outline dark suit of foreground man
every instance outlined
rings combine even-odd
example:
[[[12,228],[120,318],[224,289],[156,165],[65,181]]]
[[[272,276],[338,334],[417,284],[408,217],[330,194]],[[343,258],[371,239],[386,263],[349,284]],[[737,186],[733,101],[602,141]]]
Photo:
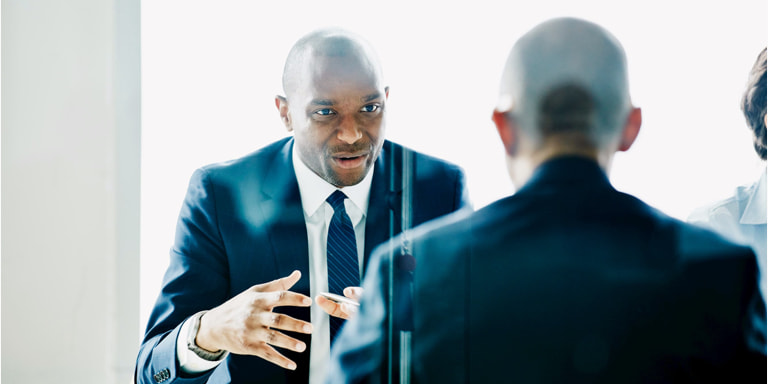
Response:
[[[138,383],[180,382],[187,383],[294,383],[319,382],[328,363],[329,335],[328,314],[346,318],[351,314],[340,306],[316,296],[325,289],[330,272],[316,266],[325,264],[325,236],[334,209],[323,200],[337,189],[347,194],[353,205],[355,195],[368,200],[358,209],[365,213],[355,227],[364,224],[364,235],[354,238],[362,252],[361,262],[364,266],[373,247],[400,231],[402,189],[408,188],[413,197],[412,219],[417,224],[454,211],[467,202],[463,172],[455,166],[421,154],[413,154],[412,184],[401,185],[403,147],[384,140],[384,116],[388,90],[382,83],[380,67],[368,44],[345,31],[323,30],[308,35],[296,43],[286,62],[283,83],[286,95],[277,97],[276,105],[285,124],[295,137],[283,139],[242,158],[201,168],[193,176],[180,214],[175,241],[161,293],[152,312],[137,362],[136,375]],[[305,207],[303,201],[315,201],[314,207]]]
[[[765,382],[766,362],[764,338],[750,326],[754,314],[765,310],[758,293],[755,256],[748,248],[734,245],[713,234],[671,218],[611,186],[607,175],[614,152],[628,150],[640,130],[641,112],[630,103],[624,52],[617,40],[600,26],[576,19],[556,19],[535,27],[516,43],[507,62],[501,86],[500,101],[492,116],[507,154],[509,172],[519,191],[474,213],[457,213],[415,229],[411,236],[416,265],[413,281],[412,381],[420,383],[620,383]],[[377,249],[365,283],[360,313],[346,326],[334,349],[327,383],[364,382],[379,375],[385,334],[388,281],[387,252]]]

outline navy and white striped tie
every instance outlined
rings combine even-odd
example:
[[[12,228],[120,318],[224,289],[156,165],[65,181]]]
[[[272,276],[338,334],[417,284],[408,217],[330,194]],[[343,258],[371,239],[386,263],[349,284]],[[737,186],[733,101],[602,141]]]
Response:
[[[347,286],[360,286],[358,255],[354,229],[350,219],[345,210],[344,201],[347,197],[343,192],[337,190],[325,200],[335,209],[329,225],[327,241],[327,262],[329,291],[343,296],[343,291]],[[333,343],[337,333],[344,323],[343,319],[331,316],[330,325],[331,343]]]

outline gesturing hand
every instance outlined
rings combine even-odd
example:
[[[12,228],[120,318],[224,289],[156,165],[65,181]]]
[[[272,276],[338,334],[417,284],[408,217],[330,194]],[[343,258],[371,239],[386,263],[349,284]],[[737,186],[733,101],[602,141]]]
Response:
[[[273,308],[281,306],[309,307],[313,301],[308,297],[288,290],[301,278],[300,271],[294,271],[289,276],[258,285],[253,286],[208,312],[202,318],[196,340],[198,346],[209,351],[226,350],[236,354],[258,356],[286,369],[296,370],[296,363],[279,353],[274,347],[278,347],[300,352],[306,349],[306,344],[277,330],[289,331],[310,334],[312,330],[311,324],[285,315],[272,312]]]
[[[316,301],[319,306],[327,313],[332,316],[348,319],[358,312],[358,307],[354,305],[350,305],[346,303],[338,303],[322,296],[317,296]],[[364,290],[360,287],[347,287],[343,290],[344,296],[354,301],[359,302],[361,296]]]

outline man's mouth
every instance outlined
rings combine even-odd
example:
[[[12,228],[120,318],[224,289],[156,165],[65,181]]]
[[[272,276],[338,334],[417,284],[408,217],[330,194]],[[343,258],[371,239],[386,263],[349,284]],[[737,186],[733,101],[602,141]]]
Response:
[[[356,154],[342,155],[333,156],[333,160],[340,168],[347,169],[351,169],[359,167],[364,164],[368,156],[368,153],[364,153],[360,154]]]

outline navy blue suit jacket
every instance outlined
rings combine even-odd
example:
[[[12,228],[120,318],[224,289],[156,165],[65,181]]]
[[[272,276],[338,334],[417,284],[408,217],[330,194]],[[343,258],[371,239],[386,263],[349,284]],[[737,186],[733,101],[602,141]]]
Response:
[[[415,229],[412,240],[416,266],[412,280],[412,381],[419,383],[611,383],[766,382],[765,334],[765,306],[759,294],[755,256],[749,248],[734,245],[711,233],[668,217],[631,196],[616,191],[596,163],[579,157],[564,157],[544,163],[517,193],[477,211],[453,214]],[[364,285],[365,291],[359,315],[346,325],[332,352],[328,383],[376,382],[386,350],[387,304],[389,265],[386,250],[376,249]],[[409,282],[394,262],[395,292]]]
[[[280,351],[299,365],[297,371],[288,371],[257,357],[230,354],[216,369],[197,377],[184,377],[177,364],[176,341],[183,321],[198,311],[215,307],[250,287],[289,275],[294,270],[301,270],[302,277],[292,290],[309,296],[309,282],[307,233],[291,156],[293,138],[285,138],[238,160],[202,167],[192,176],[178,222],[175,242],[161,292],[151,315],[137,361],[136,378],[138,383],[172,382],[195,383],[306,383],[308,378],[310,335],[292,334],[307,343],[308,349],[303,353]],[[364,267],[373,248],[400,232],[402,184],[402,147],[387,140],[375,164],[366,221]],[[412,223],[418,224],[452,212],[468,204],[463,171],[458,167],[422,154],[413,153],[412,204]],[[309,308],[276,308],[276,310],[306,321],[310,320]]]

